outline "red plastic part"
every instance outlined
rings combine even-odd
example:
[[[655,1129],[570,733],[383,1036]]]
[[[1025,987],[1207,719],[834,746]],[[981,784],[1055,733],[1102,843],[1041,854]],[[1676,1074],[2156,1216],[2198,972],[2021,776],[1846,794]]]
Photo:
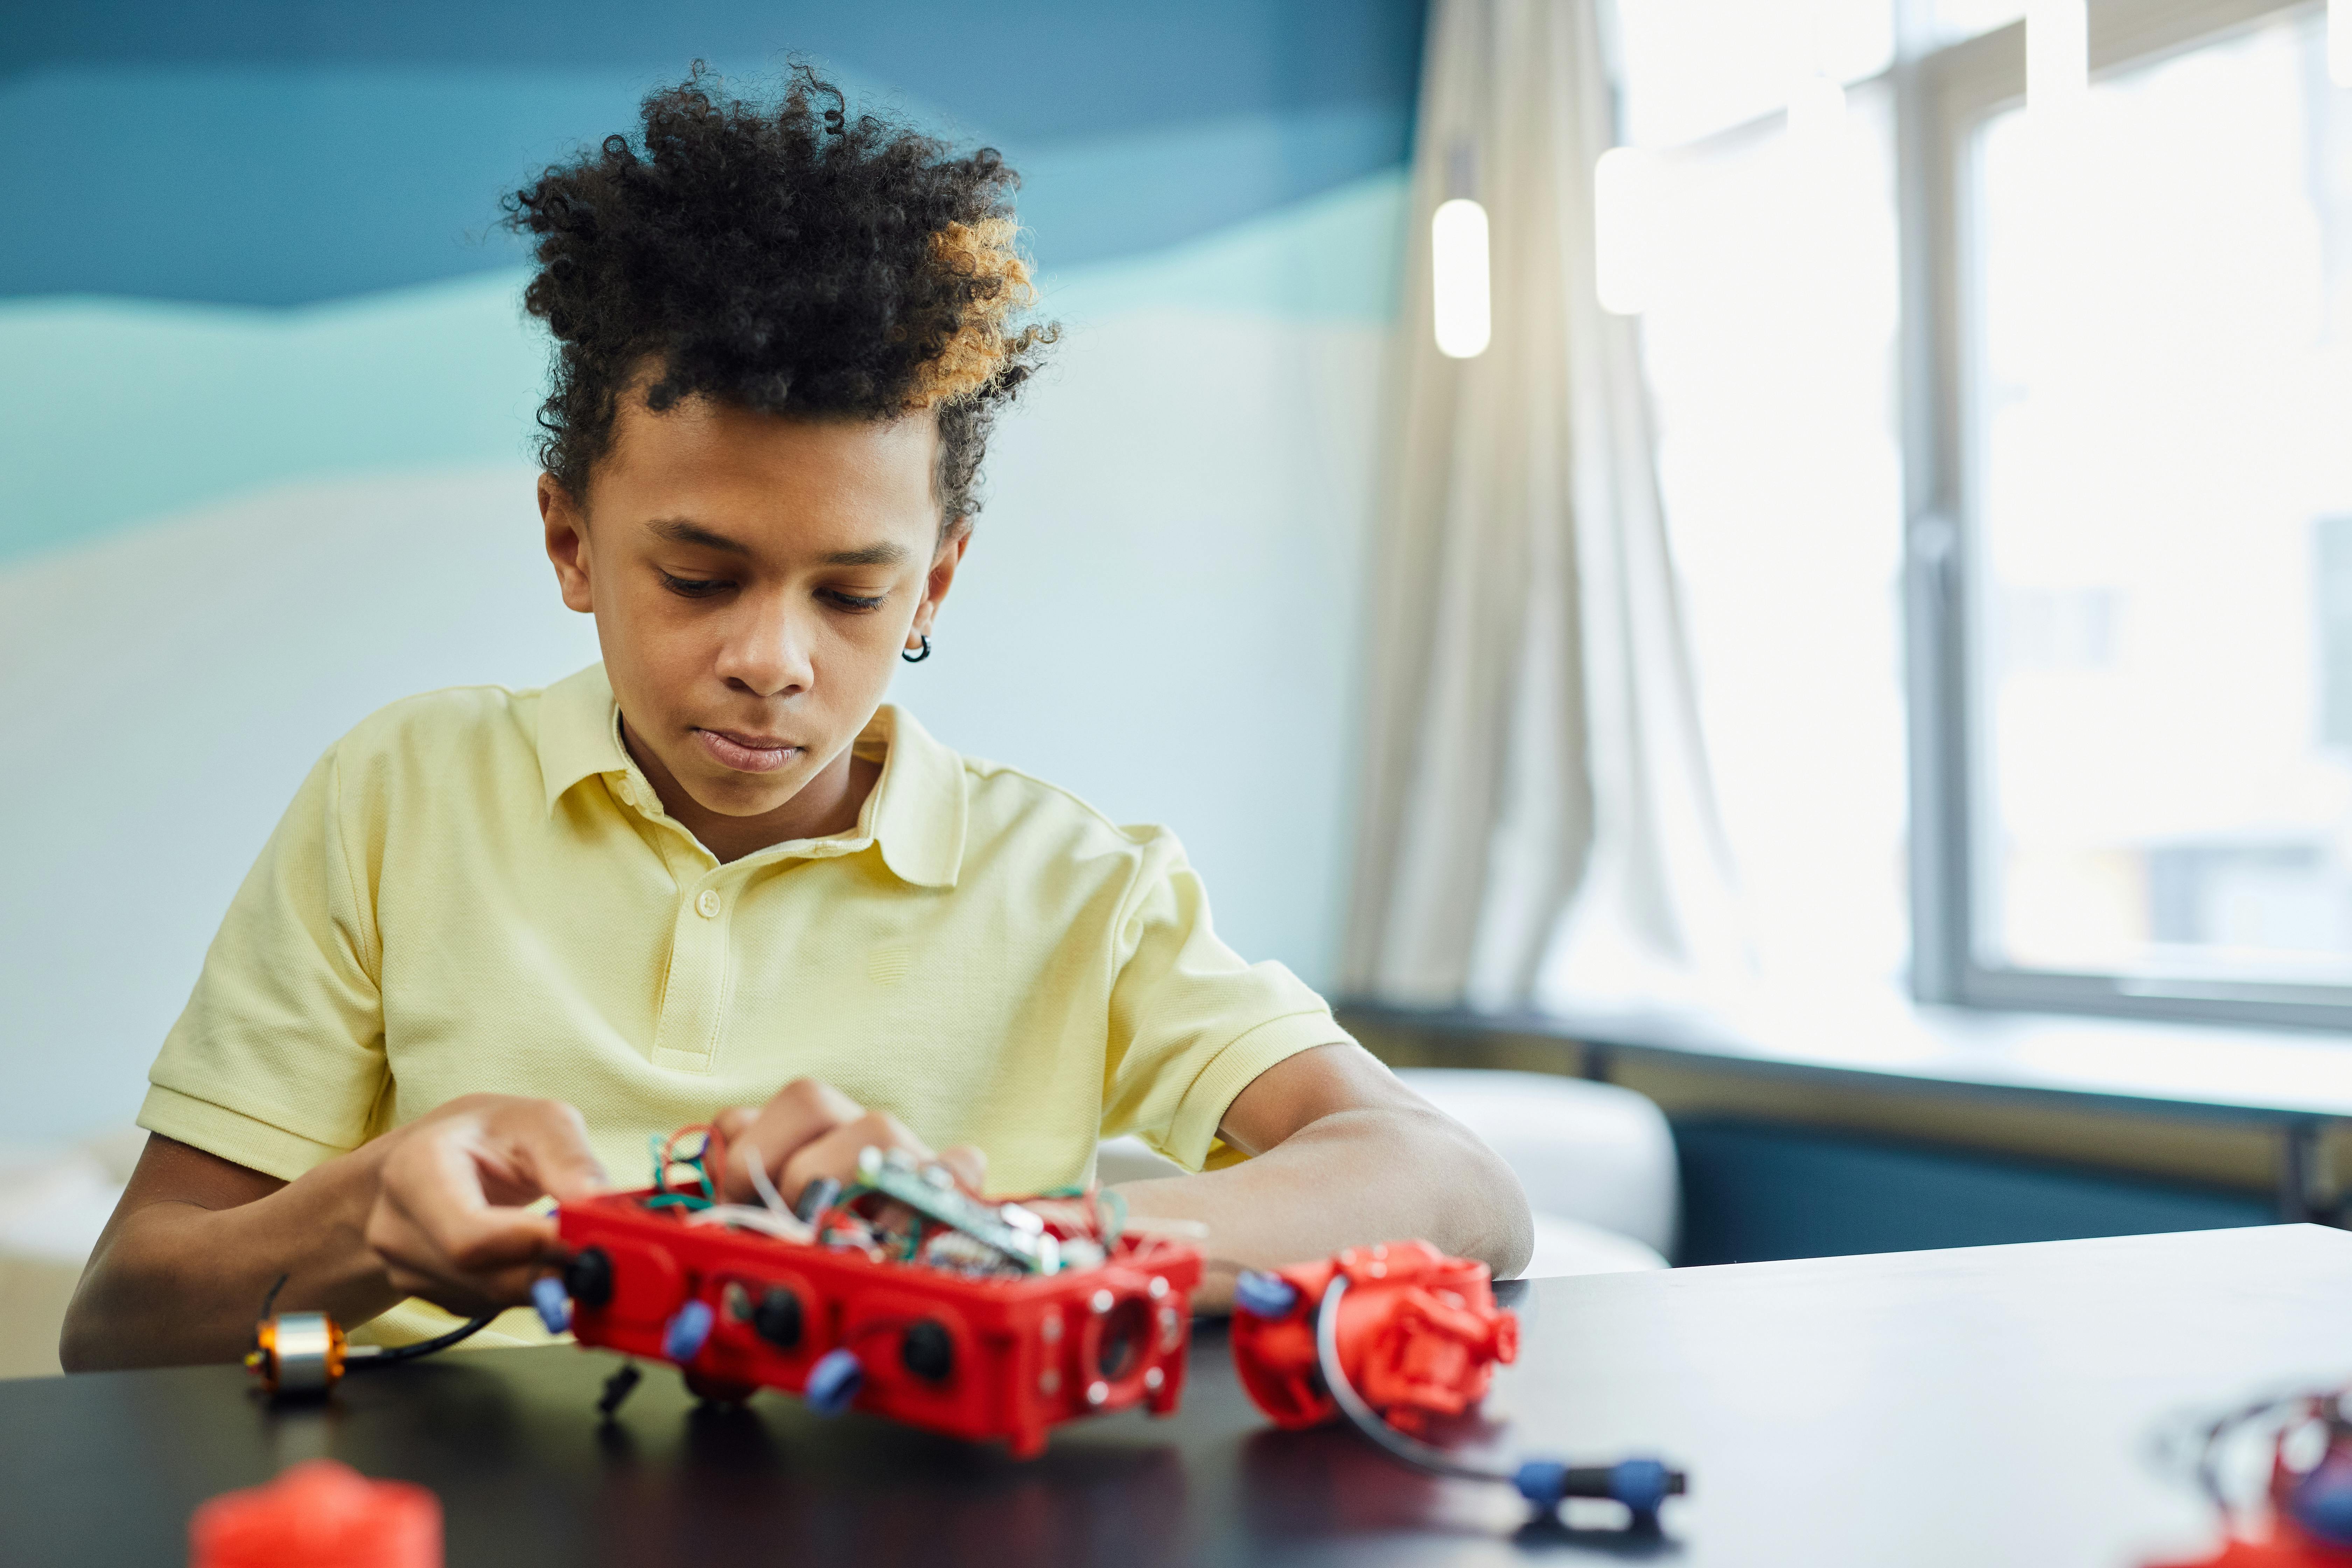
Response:
[[[420,1486],[394,1481],[372,1481],[333,1459],[313,1459],[293,1467],[265,1486],[224,1494],[198,1507],[190,1522],[191,1568],[443,1568],[443,1510],[434,1493]]]
[[[2289,1522],[2282,1522],[2271,1539],[2257,1541],[2231,1538],[2213,1555],[2194,1560],[2151,1564],[2148,1568],[2352,1568],[2352,1553],[2314,1540]]]
[[[2268,1493],[2269,1510],[2265,1536],[2231,1536],[2211,1556],[2187,1561],[2150,1563],[2147,1568],[2352,1568],[2352,1551],[2314,1537],[2297,1522],[2288,1504],[2304,1473],[2289,1468],[2284,1456],[2284,1433],[2274,1444]],[[2329,1465],[2339,1463],[2347,1455],[2337,1447],[2325,1460]],[[2315,1400],[2309,1413],[2316,1414]]]
[[[1140,1405],[1163,1416],[1178,1408],[1189,1358],[1191,1295],[1200,1280],[1201,1258],[1195,1248],[1163,1237],[1121,1237],[1100,1268],[1013,1279],[971,1278],[919,1265],[874,1261],[856,1250],[798,1244],[719,1226],[688,1226],[677,1208],[645,1209],[646,1192],[602,1195],[560,1210],[559,1233],[571,1249],[603,1248],[614,1266],[614,1299],[601,1308],[574,1301],[572,1330],[581,1343],[664,1361],[665,1326],[688,1300],[703,1300],[715,1314],[712,1332],[683,1369],[697,1393],[734,1398],[763,1386],[798,1394],[817,1358],[845,1344],[857,1355],[865,1374],[853,1407],[961,1439],[1007,1441],[1016,1458],[1041,1454],[1054,1425]],[[927,1319],[943,1329],[952,1348],[948,1374],[935,1383],[907,1368],[900,1356],[905,1330]],[[800,1299],[801,1338],[788,1349],[761,1339],[749,1315],[770,1289],[789,1289]]]
[[[1254,1401],[1279,1426],[1297,1429],[1329,1420],[1339,1413],[1319,1375],[1316,1335],[1317,1315],[1329,1280],[1343,1272],[1349,1283],[1339,1305],[1338,1348],[1341,1364],[1355,1389],[1395,1427],[1416,1433],[1432,1415],[1457,1415],[1481,1400],[1491,1384],[1493,1364],[1515,1361],[1519,1333],[1516,1316],[1495,1304],[1489,1270],[1484,1263],[1448,1257],[1424,1242],[1412,1240],[1345,1250],[1330,1260],[1279,1270],[1298,1293],[1291,1311],[1272,1320],[1237,1310],[1230,1335],[1236,1369]]]

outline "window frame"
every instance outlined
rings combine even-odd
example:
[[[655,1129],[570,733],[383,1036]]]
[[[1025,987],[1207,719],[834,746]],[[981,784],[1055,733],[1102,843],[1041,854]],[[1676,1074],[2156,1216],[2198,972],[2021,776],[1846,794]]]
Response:
[[[2352,986],[2174,979],[1994,966],[1981,962],[1975,943],[1990,748],[1985,732],[1990,694],[1979,689],[1969,654],[1987,618],[1978,566],[1982,534],[1967,481],[1975,441],[1970,325],[1981,305],[1969,270],[1976,216],[1966,201],[1978,128],[2024,96],[2025,56],[2022,21],[1941,47],[1927,47],[1927,0],[1899,0],[1895,97],[1903,306],[1900,386],[1905,470],[1904,604],[1910,807],[1909,861],[1913,994],[1920,1002],[1992,1009],[2074,1012],[2187,1021],[2352,1029]],[[2286,13],[2312,9],[2320,0],[2089,0],[2092,73],[2158,60]]]

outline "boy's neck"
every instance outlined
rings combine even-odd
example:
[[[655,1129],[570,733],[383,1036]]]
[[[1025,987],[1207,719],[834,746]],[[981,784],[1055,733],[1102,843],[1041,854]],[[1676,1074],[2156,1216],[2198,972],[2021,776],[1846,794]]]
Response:
[[[757,816],[730,816],[706,809],[680,784],[655,751],[634,735],[625,712],[620,726],[624,745],[654,788],[666,812],[696,837],[723,865],[779,843],[835,836],[854,828],[883,768],[881,763],[858,757],[855,748],[845,748],[782,805]]]

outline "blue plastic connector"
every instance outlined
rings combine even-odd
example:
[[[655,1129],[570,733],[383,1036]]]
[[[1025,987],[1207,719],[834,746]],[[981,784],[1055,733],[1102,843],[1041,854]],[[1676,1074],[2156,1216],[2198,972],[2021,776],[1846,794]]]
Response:
[[[2294,1484],[2287,1498],[2287,1512],[2309,1533],[2334,1547],[2352,1546],[2352,1461],[2331,1455]]]
[[[1572,1468],[1559,1461],[1538,1459],[1522,1462],[1514,1472],[1511,1480],[1523,1498],[1540,1510],[1555,1510],[1570,1493],[1580,1497],[1606,1497],[1626,1507],[1637,1521],[1654,1521],[1666,1498],[1676,1489],[1674,1475],[1663,1462],[1649,1458],[1630,1458],[1603,1468]]]
[[[1656,1515],[1671,1490],[1669,1468],[1656,1459],[1633,1458],[1621,1461],[1610,1468],[1609,1494],[1640,1519]]]
[[[667,1326],[664,1338],[664,1357],[676,1363],[683,1364],[692,1361],[709,1339],[714,1321],[714,1315],[709,1304],[699,1300],[690,1300],[678,1309]]]
[[[824,1353],[811,1368],[802,1393],[807,1406],[821,1416],[835,1416],[847,1409],[862,1388],[863,1367],[855,1352],[838,1348]]]
[[[1237,1276],[1234,1290],[1234,1307],[1262,1319],[1273,1320],[1287,1316],[1297,1306],[1300,1293],[1290,1282],[1273,1273],[1255,1270],[1244,1270]]]
[[[1567,1467],[1559,1462],[1538,1459],[1522,1462],[1512,1474],[1513,1484],[1526,1500],[1539,1510],[1548,1510],[1558,1507],[1565,1495]]]
[[[549,1334],[559,1334],[567,1331],[570,1325],[572,1311],[571,1300],[561,1279],[555,1276],[543,1276],[533,1282],[530,1292],[532,1304]]]

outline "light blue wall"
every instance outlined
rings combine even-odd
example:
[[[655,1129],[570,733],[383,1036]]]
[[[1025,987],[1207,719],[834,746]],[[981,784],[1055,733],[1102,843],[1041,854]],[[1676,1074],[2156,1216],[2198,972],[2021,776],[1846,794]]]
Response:
[[[590,627],[558,605],[538,545],[526,442],[545,351],[517,309],[517,258],[483,236],[499,187],[581,138],[624,126],[635,93],[694,53],[764,59],[789,40],[722,36],[657,60],[567,37],[506,58],[517,7],[477,6],[441,55],[373,14],[313,5],[260,8],[311,44],[192,29],[179,13],[125,6],[117,29],[61,24],[0,46],[1,200],[39,219],[0,228],[0,1138],[60,1136],[123,1123],[228,896],[310,758],[363,712],[404,692],[463,681],[539,684],[594,657]],[[1066,338],[1055,366],[1003,427],[989,465],[991,501],[931,663],[904,672],[894,693],[950,742],[1063,782],[1121,818],[1173,824],[1204,871],[1228,939],[1320,981],[1329,973],[1342,906],[1359,599],[1384,345],[1402,246],[1402,153],[1419,7],[1247,5],[1208,5],[1248,58],[1189,100],[1180,87],[1215,64],[1214,30],[1117,42],[1096,7],[991,8],[1088,39],[1096,67],[1052,104],[1011,65],[957,76],[941,64],[967,7],[892,7],[902,22],[949,19],[894,72],[889,36],[860,36],[844,78],[963,125],[995,123],[1027,178],[1022,209]],[[1307,16],[1362,22],[1301,42]]]

